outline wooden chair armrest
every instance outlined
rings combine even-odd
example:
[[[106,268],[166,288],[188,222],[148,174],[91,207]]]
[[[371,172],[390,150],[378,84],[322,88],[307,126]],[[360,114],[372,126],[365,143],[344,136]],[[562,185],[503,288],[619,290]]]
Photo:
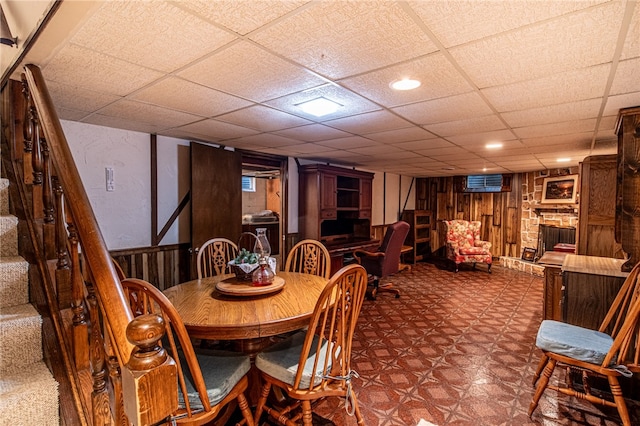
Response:
[[[357,263],[361,263],[360,259],[364,257],[384,257],[386,253],[382,252],[371,252],[363,250],[355,250],[353,253],[354,258],[359,262]]]

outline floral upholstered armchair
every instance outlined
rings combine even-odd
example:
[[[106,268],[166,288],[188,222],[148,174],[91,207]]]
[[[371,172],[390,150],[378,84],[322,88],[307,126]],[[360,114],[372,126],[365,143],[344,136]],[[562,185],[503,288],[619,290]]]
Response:
[[[477,221],[455,220],[445,221],[447,226],[446,243],[446,252],[447,258],[453,261],[455,265],[455,271],[458,272],[459,264],[471,262],[474,267],[477,262],[488,264],[488,272],[491,273],[492,255],[490,251],[491,243],[480,239],[480,230],[481,222]]]

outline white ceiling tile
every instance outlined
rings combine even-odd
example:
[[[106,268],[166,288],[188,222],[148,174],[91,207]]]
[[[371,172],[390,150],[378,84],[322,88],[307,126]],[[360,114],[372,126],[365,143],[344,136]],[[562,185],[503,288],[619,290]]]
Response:
[[[582,148],[591,144],[591,142],[593,135],[590,131],[585,133],[580,133],[565,135],[546,136],[542,137],[528,138],[523,139],[522,142],[525,146],[530,147],[535,153],[538,150],[545,150],[550,149],[544,147],[554,146],[558,147],[569,146],[569,145],[574,146],[576,145]]]
[[[169,77],[153,84],[132,95],[130,98],[157,105],[163,104],[171,108],[199,115],[205,117],[211,117],[251,105],[252,103],[243,99],[178,78],[174,77]]]
[[[444,156],[457,155],[467,155],[468,151],[460,147],[454,146],[447,147],[441,147],[416,150],[413,152],[423,155],[428,156],[435,159],[439,159]]]
[[[420,125],[425,125],[477,117],[486,116],[492,112],[482,98],[474,92],[464,94],[393,108],[393,111],[413,122]]]
[[[512,141],[516,136],[509,130],[495,130],[495,131],[471,133],[455,136],[448,136],[447,139],[456,144],[467,147],[468,146],[483,146],[490,142],[502,142],[506,145],[508,144],[504,141]]]
[[[596,98],[594,99],[581,101],[544,107],[503,113],[502,116],[511,127],[519,127],[546,124],[564,121],[570,121],[597,117],[602,103],[602,98]]]
[[[240,147],[243,145],[250,144],[256,146],[273,148],[280,147],[284,147],[296,145],[300,145],[300,142],[289,138],[267,133],[248,136],[239,139],[235,139],[224,141],[229,145],[236,147]]]
[[[121,99],[121,97],[105,93],[97,92],[80,87],[76,85],[63,84],[55,81],[51,81],[47,85],[54,104],[57,109],[65,108],[78,111],[91,112],[104,107],[109,104]]]
[[[251,36],[252,40],[276,52],[316,71],[327,77],[337,79],[371,70],[420,56],[437,50],[429,38],[403,10],[396,2],[379,0],[363,2],[318,2],[290,17]]]
[[[329,121],[324,124],[348,132],[361,134],[376,133],[409,127],[411,123],[386,111],[376,111],[367,113],[339,119]]]
[[[633,92],[640,92],[640,79],[638,75],[640,72],[640,58],[637,58],[619,62],[616,71],[614,80],[610,92],[611,95],[618,95]]]
[[[56,107],[57,114],[60,120],[77,121],[84,121],[82,120],[89,115],[86,111],[81,111],[63,108]]]
[[[636,1],[631,22],[625,41],[621,55],[621,59],[635,58],[640,56],[640,7]]]
[[[218,1],[213,2],[209,0],[191,0],[187,2],[178,2],[177,6],[193,12],[213,22],[215,22],[239,34],[244,35],[259,28],[307,3],[307,0],[300,1],[286,0],[288,1],[274,0],[246,1],[226,1],[222,2]],[[225,7],[220,7],[222,3]]]
[[[323,141],[317,141],[316,143],[320,145],[335,149],[350,149],[366,147],[374,147],[379,145],[379,143],[363,137],[357,136],[352,136],[350,137],[334,139]]]
[[[386,107],[390,107],[450,96],[469,92],[473,89],[465,79],[442,53],[438,52],[418,59],[353,77],[340,81],[347,87]],[[393,90],[390,86],[391,82],[407,78],[419,80],[422,84],[418,88],[406,91]]]
[[[453,147],[453,144],[443,139],[437,139],[419,140],[415,141],[403,142],[391,145],[397,148],[412,151],[419,151],[427,149],[431,149]]]
[[[244,109],[218,116],[216,119],[265,132],[284,129],[303,125],[311,123],[308,120],[267,107],[259,105],[255,105]]]
[[[208,135],[215,140],[221,140],[249,136],[259,133],[257,131],[228,123],[226,123],[212,119],[208,119],[195,123],[186,125],[179,128],[179,130],[198,134]]]
[[[351,136],[351,134],[343,131],[320,124],[312,124],[273,132],[283,136],[308,142],[314,142]]]
[[[248,42],[238,42],[184,69],[177,74],[186,79],[214,89],[255,101],[264,101],[317,86],[326,82],[301,68],[286,61]]]
[[[72,42],[87,48],[131,63],[166,72],[172,72],[237,38],[233,34],[218,28],[205,21],[166,2],[130,1],[105,1],[100,8],[72,38]]]
[[[525,27],[499,35],[450,49],[452,56],[481,89],[541,77],[609,62],[612,60],[624,10],[623,2],[609,2],[602,5]]]
[[[480,117],[476,117],[462,120],[456,120],[423,126],[428,130],[435,134],[445,137],[450,137],[456,135],[461,135],[472,134],[476,132],[483,132],[496,131],[507,128],[497,115],[493,114]]]
[[[323,84],[321,86],[294,93],[266,102],[266,104],[287,112],[307,118],[314,121],[322,122],[338,118],[382,109],[378,105],[358,95],[335,84]],[[340,107],[334,112],[321,117],[317,117],[302,110],[300,104],[313,100],[318,98],[325,98],[340,105]]]
[[[597,141],[594,147],[591,152],[591,155],[617,155],[617,139],[614,140],[602,141]]]
[[[610,96],[607,101],[603,114],[604,115],[617,115],[620,109],[637,106],[640,106],[640,92],[635,92],[622,95]]]
[[[153,124],[162,129],[186,124],[201,120],[202,117],[153,105],[130,100],[121,100],[103,108],[98,112],[103,115],[139,121],[143,123]]]
[[[43,75],[49,80],[75,87],[86,88],[95,92],[101,92],[121,96],[125,96],[163,76],[159,72],[117,59],[101,53],[95,52],[76,45],[70,44],[63,48],[43,69]]]
[[[388,145],[380,144],[375,145],[362,148],[356,148],[348,149],[349,151],[365,155],[378,156],[383,155],[386,157],[388,154],[397,153],[399,150]],[[409,153],[408,158],[415,154]]]
[[[82,120],[83,123],[98,125],[106,127],[115,127],[115,128],[128,130],[147,133],[157,133],[164,128],[148,123],[142,123],[136,120],[98,114],[94,114],[87,117]]]
[[[502,112],[523,110],[602,97],[610,71],[610,63],[579,70],[562,73],[538,79],[482,90],[482,92],[496,109]]]
[[[534,23],[549,19],[605,1],[554,1],[548,0],[542,1],[479,1],[475,0],[459,1],[444,1],[438,0],[432,1],[421,0],[408,2],[422,20],[442,43],[447,47],[453,46],[511,30]]]
[[[578,120],[556,123],[523,127],[514,129],[515,133],[522,138],[532,138],[580,133],[592,131],[595,129],[596,119],[587,119],[583,120]]]
[[[432,139],[438,137],[419,127],[409,127],[407,128],[399,129],[383,132],[371,133],[367,134],[367,138],[383,143],[389,143],[393,144],[402,142]]]

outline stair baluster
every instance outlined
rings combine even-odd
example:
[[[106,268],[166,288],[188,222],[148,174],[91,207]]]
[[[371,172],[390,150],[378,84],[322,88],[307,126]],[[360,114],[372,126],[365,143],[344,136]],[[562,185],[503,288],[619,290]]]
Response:
[[[57,176],[52,176],[52,183],[55,199],[55,240],[57,261],[55,274],[57,291],[58,305],[60,309],[72,307],[73,301],[71,278],[71,272],[67,250],[68,236],[65,227],[63,191]]]
[[[29,90],[27,81],[25,76],[22,74],[22,93],[25,100],[24,105],[23,142],[23,150],[24,150],[22,163],[23,171],[23,179],[25,184],[29,185],[33,183],[32,153],[33,145],[33,125],[34,123],[32,118],[35,113],[35,108],[33,105],[31,94]]]

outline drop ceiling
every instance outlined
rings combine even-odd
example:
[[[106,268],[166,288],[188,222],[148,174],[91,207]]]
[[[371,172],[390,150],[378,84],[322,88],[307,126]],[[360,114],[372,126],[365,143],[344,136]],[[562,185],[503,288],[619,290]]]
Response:
[[[193,140],[204,141],[236,148],[411,176],[439,176],[478,173],[520,172],[575,166],[587,156],[616,153],[617,141],[614,130],[618,109],[640,105],[640,4],[630,1],[229,1],[173,1],[64,2],[24,62],[34,62],[41,67],[61,119]],[[304,113],[298,104],[321,96],[342,105],[336,112],[320,118]],[[406,76],[422,81],[420,88],[410,91],[394,91],[388,84]],[[502,142],[501,150],[485,149],[488,142]],[[71,13],[72,8],[82,8],[82,13]]]

